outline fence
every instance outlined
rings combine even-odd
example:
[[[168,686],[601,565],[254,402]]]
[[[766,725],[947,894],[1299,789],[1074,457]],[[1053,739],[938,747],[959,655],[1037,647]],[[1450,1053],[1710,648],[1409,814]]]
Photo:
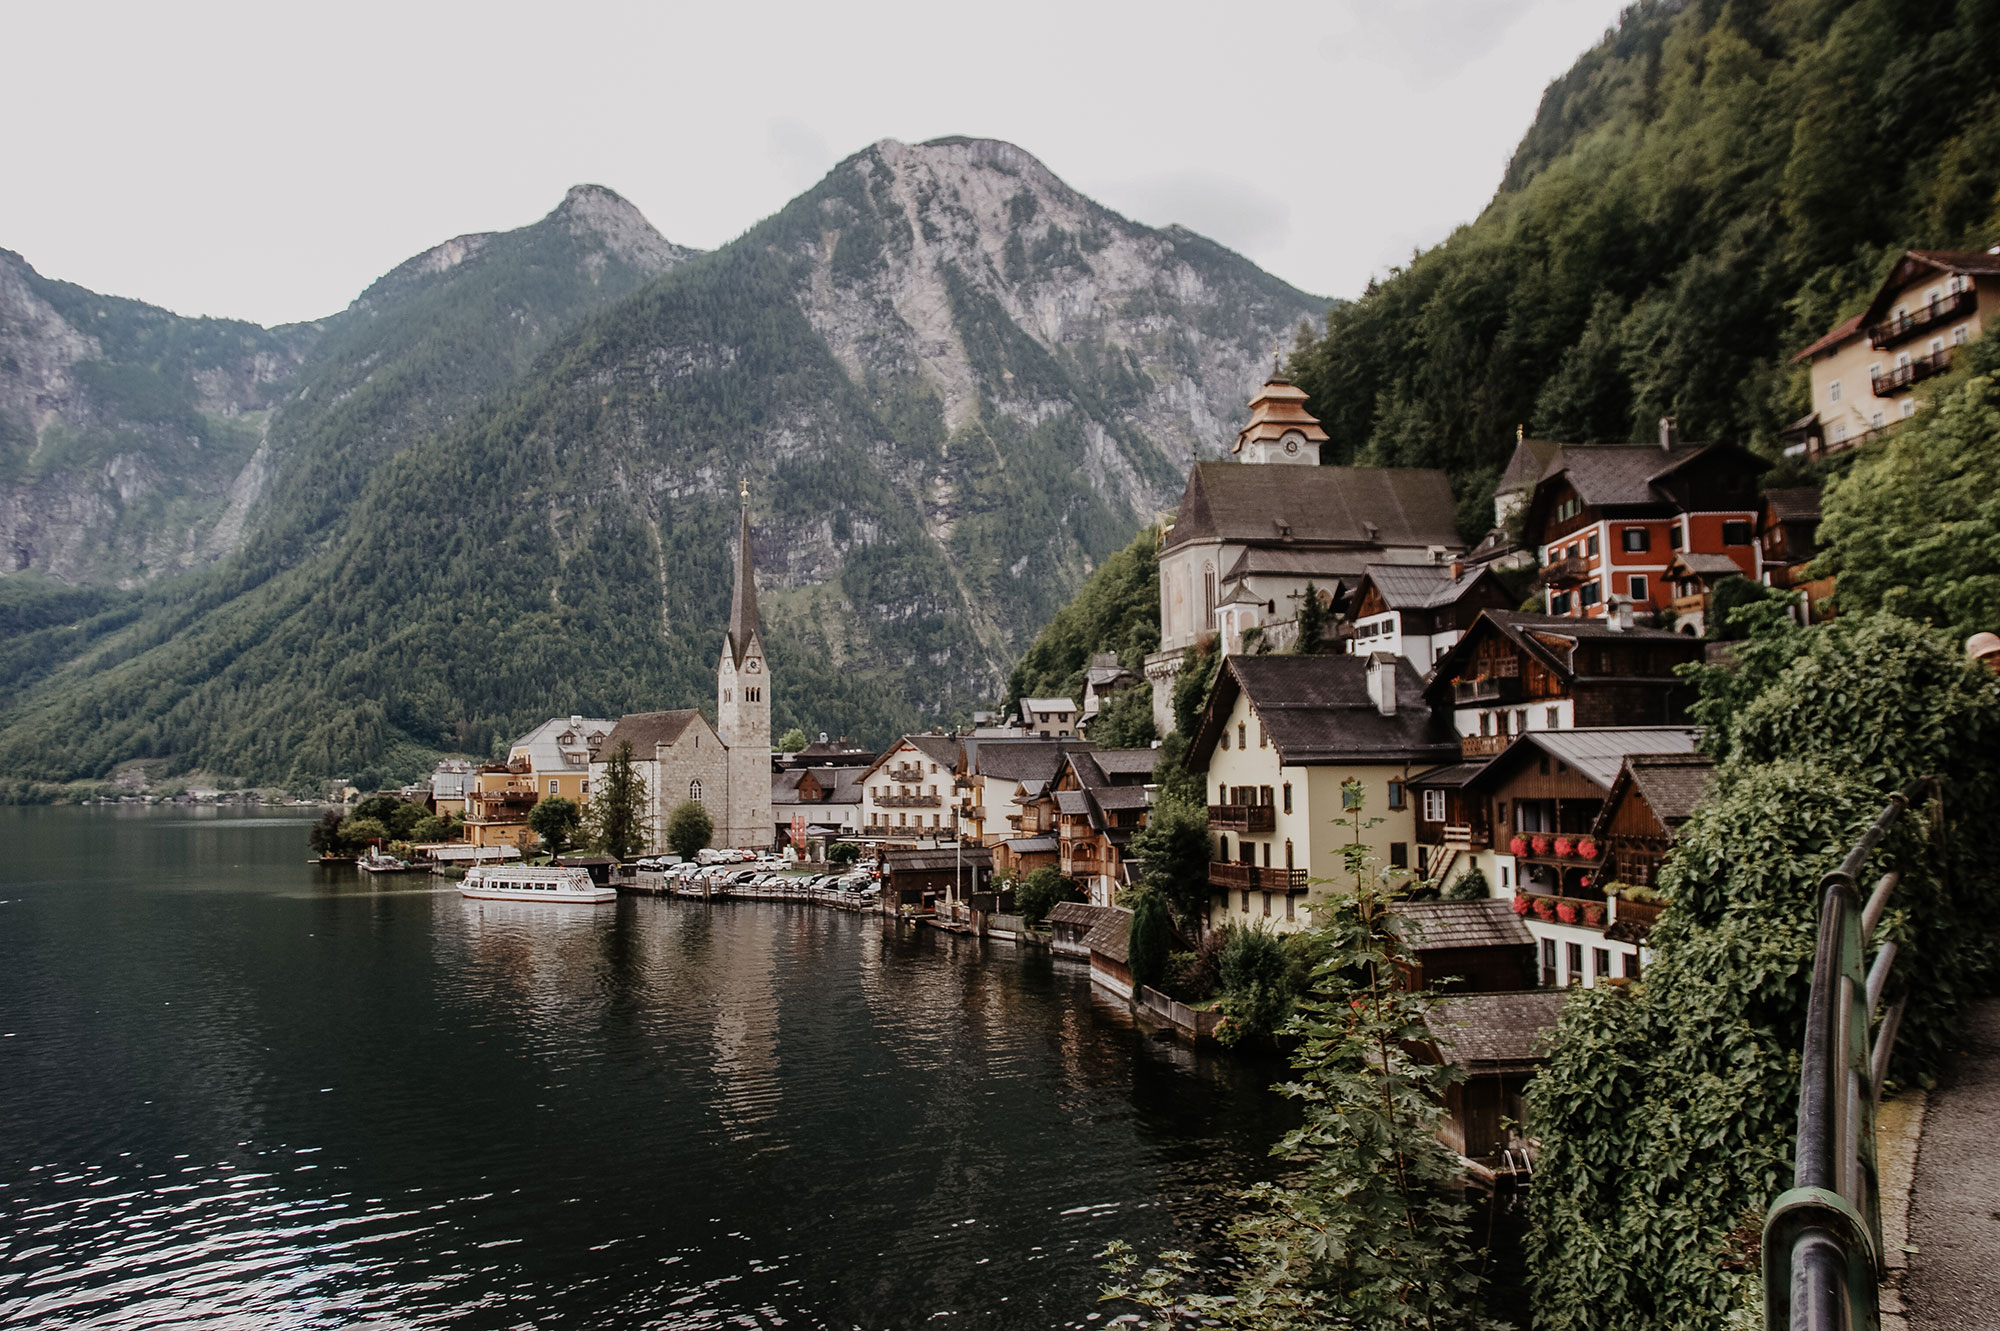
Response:
[[[1881,877],[1863,906],[1856,882],[1880,841],[1926,787],[1936,789],[1929,781],[1893,798],[1835,871],[1822,880],[1820,921],[1803,1045],[1794,1186],[1774,1201],[1764,1223],[1763,1247],[1765,1331],[1874,1331],[1879,1325],[1879,1277],[1882,1245],[1875,1152],[1875,1110],[1907,999],[1905,994],[1889,1006],[1872,1043],[1869,1030],[1895,960],[1896,944],[1885,942],[1864,974],[1863,957],[1901,872],[1892,869]]]

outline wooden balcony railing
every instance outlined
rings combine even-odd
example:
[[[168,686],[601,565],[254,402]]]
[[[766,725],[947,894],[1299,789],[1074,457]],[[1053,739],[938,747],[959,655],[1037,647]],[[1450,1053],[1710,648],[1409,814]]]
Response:
[[[1486,827],[1462,824],[1446,824],[1443,833],[1443,844],[1448,847],[1454,847],[1463,849],[1486,848],[1490,843],[1490,837]]]
[[[1893,366],[1883,374],[1871,376],[1871,386],[1875,396],[1886,396],[1905,391],[1916,383],[1944,372],[1950,368],[1952,348],[1945,347],[1926,355],[1913,358],[1910,362]]]
[[[1588,579],[1592,573],[1583,558],[1573,556],[1551,562],[1541,572],[1541,581],[1545,586],[1556,587],[1574,586]]]
[[[1482,676],[1471,679],[1453,680],[1454,702],[1460,704],[1485,702],[1510,703],[1518,701],[1521,696],[1519,677]]]
[[[1868,329],[1871,345],[1876,349],[1885,349],[1940,325],[1970,314],[1976,306],[1976,293],[1968,289],[1947,296],[1942,300],[1921,306],[1909,313],[1873,325]]]
[[[1513,736],[1502,735],[1461,736],[1461,755],[1465,758],[1487,757],[1500,753],[1512,742]]]
[[[1217,861],[1209,864],[1209,881],[1212,887],[1228,889],[1278,890],[1296,892],[1308,890],[1308,876],[1306,870],[1267,867],[1247,864]]]
[[[960,808],[960,818],[973,821],[984,821],[987,816],[987,810],[984,806],[974,805]]]
[[[1207,806],[1210,829],[1246,833],[1270,832],[1275,830],[1275,806],[1260,804],[1216,804]]]
[[[915,782],[923,779],[923,772],[919,766],[911,765],[906,765],[891,769],[888,774],[888,780],[899,782]]]
[[[941,807],[941,797],[934,794],[919,794],[915,795],[894,795],[881,797],[876,800],[877,806],[892,808],[932,808]]]

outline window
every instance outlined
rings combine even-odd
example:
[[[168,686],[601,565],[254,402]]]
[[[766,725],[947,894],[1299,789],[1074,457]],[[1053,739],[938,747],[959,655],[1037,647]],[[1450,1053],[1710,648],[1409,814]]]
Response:
[[[1931,339],[1929,345],[1930,354],[1934,357],[1940,354],[1944,348],[1944,340],[1940,337]]]
[[[1354,787],[1342,787],[1342,810],[1347,811],[1352,811],[1361,807],[1362,794],[1358,786]]]
[[[1962,325],[1952,331],[1952,341],[1954,346],[1964,345],[1968,339],[1969,333],[1969,327]]]
[[[1290,870],[1295,868],[1295,851],[1293,842],[1289,837],[1285,843],[1285,869]]]
[[[1746,546],[1751,544],[1751,523],[1740,520],[1733,520],[1722,523],[1722,539],[1724,544],[1730,546]]]
[[[1567,614],[1570,609],[1570,595],[1567,591],[1553,594],[1550,599],[1550,613],[1557,615]]]
[[[587,777],[580,780],[580,793],[587,798],[590,792],[590,783]]]
[[[1611,977],[1611,968],[1610,955],[1608,949],[1602,948],[1592,948],[1593,976],[1597,979],[1606,979]]]
[[[1648,581],[1646,575],[1631,575],[1630,580],[1630,597],[1636,602],[1642,602],[1648,600]]]
[[[1408,865],[1408,843],[1394,842],[1390,844],[1390,867],[1398,869],[1406,869]]]
[[[1622,549],[1628,552],[1646,551],[1650,549],[1650,534],[1647,529],[1638,527],[1629,527],[1622,530]]]
[[[1291,895],[1287,894],[1285,901],[1285,918],[1289,921],[1295,919],[1295,902]]]
[[[1912,399],[1906,399],[1901,403],[1900,415],[1901,419],[1908,419],[1915,414],[1917,407],[1916,401]]]
[[[1267,891],[1261,894],[1262,898],[1262,913],[1265,918],[1271,917],[1271,893]]]
[[[1828,403],[1836,403],[1841,401],[1841,380],[1832,380],[1828,387]]]
[[[559,788],[559,783],[557,779],[551,778],[548,782],[548,795],[554,797],[558,794]]]
[[[1215,570],[1212,564],[1204,565],[1204,628],[1213,629],[1215,625],[1215,612],[1217,603]]]
[[[1528,728],[1528,712],[1526,708],[1516,710],[1514,734],[1525,734]]]
[[[1500,869],[1501,885],[1503,892],[1510,888],[1510,869],[1503,865]]]
[[[1266,728],[1260,720],[1259,731],[1259,749],[1268,748],[1268,740]]]
[[[698,778],[690,781],[689,790],[689,800],[698,804],[703,801],[702,783]]]
[[[1554,939],[1545,937],[1541,941],[1541,963],[1543,972],[1542,981],[1545,985],[1554,985],[1556,981],[1556,945]]]
[[[1446,799],[1444,790],[1428,789],[1422,792],[1422,816],[1425,821],[1436,823],[1444,822],[1446,815]]]
[[[1598,583],[1592,581],[1581,586],[1578,591],[1579,606],[1588,607],[1598,604],[1601,600],[1601,589]]]
[[[1239,749],[1247,748],[1246,739],[1246,724],[1239,722],[1236,728],[1236,742]]]
[[[1571,942],[1565,944],[1565,958],[1567,969],[1565,984],[1580,984],[1583,976],[1583,946],[1579,943]]]
[[[1259,789],[1258,803],[1265,807],[1271,806],[1273,802],[1272,796],[1273,792],[1271,786],[1261,786]]]
[[[1488,712],[1480,712],[1480,736],[1488,736],[1492,734],[1492,714]]]
[[[1506,800],[1501,800],[1496,802],[1496,817],[1498,825],[1503,828],[1507,826],[1508,810],[1508,804]]]
[[[1556,513],[1556,521],[1560,523],[1571,519],[1581,512],[1582,506],[1579,498],[1572,496],[1561,503],[1558,507]]]
[[[1266,868],[1271,867],[1271,846],[1269,841],[1262,843],[1262,866]]]
[[[1585,542],[1585,552],[1587,556],[1594,557],[1599,554],[1599,537],[1595,534],[1591,534]]]
[[[1388,790],[1387,807],[1391,810],[1403,810],[1406,806],[1406,787],[1404,781],[1391,779],[1388,783]]]
[[[1227,750],[1230,748],[1230,737],[1226,724],[1221,734],[1220,743],[1222,749]]]
[[[1623,953],[1623,973],[1626,978],[1635,979],[1640,978],[1640,959],[1637,952]]]
[[[727,704],[733,700],[733,690],[725,689],[723,693],[722,701]]]
[[[1244,889],[1241,893],[1241,913],[1248,915],[1250,907],[1250,892]]]
[[[1546,710],[1545,728],[1552,730],[1560,728],[1560,708],[1556,706],[1549,706]]]
[[[1282,790],[1283,806],[1284,812],[1288,814],[1292,812],[1292,784],[1288,782],[1283,784]]]
[[[1678,522],[1670,526],[1668,533],[1669,549],[1680,550],[1684,545],[1684,534],[1681,526]]]
[[[1832,432],[1831,437],[1834,442],[1840,442],[1845,440],[1847,436],[1847,426],[1843,423],[1835,423],[1832,428]]]

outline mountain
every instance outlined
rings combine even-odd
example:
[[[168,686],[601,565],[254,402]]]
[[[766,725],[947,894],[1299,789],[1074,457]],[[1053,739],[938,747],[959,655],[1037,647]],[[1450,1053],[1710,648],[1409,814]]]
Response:
[[[1331,314],[1323,334],[1292,361],[1341,458],[1452,468],[1471,536],[1520,424],[1542,438],[1611,441],[1651,439],[1659,415],[1677,416],[1682,437],[1764,443],[1807,410],[1807,378],[1787,357],[1859,307],[1904,247],[1983,248],[2000,240],[2000,5],[1991,0],[1917,7],[1886,0],[1655,0],[1626,8],[1617,28],[1550,86],[1493,199],[1477,219]]]
[[[1189,460],[1222,446],[1272,354],[1326,307],[1192,232],[1137,226],[1074,192],[1018,147],[956,138],[913,146],[885,140],[845,160],[814,188],[718,252],[680,263],[531,349],[496,354],[492,317],[466,317],[404,344],[358,314],[372,298],[415,307],[407,288],[478,262],[437,251],[391,275],[323,332],[300,379],[305,403],[352,393],[324,415],[271,435],[276,474],[238,551],[192,582],[160,584],[140,611],[105,611],[105,631],[53,629],[40,681],[0,698],[0,771],[44,781],[96,777],[137,756],[268,782],[416,766],[436,750],[479,752],[557,711],[596,714],[710,702],[739,488],[748,483],[774,672],[774,722],[877,740],[999,697],[1012,659],[1088,574],[1177,494]],[[469,395],[440,342],[476,347],[489,374]]]

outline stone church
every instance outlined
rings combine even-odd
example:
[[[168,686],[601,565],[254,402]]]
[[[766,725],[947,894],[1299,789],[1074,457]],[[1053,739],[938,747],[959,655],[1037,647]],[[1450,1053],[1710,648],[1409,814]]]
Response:
[[[632,743],[635,769],[644,781],[648,797],[649,850],[664,850],[667,819],[684,799],[704,804],[714,823],[713,846],[763,848],[773,843],[774,829],[771,796],[771,715],[769,667],[763,647],[754,576],[747,494],[741,517],[731,614],[717,669],[717,724],[712,727],[697,708],[624,715],[614,726],[591,762],[592,789],[601,789],[605,760],[624,740]]]

